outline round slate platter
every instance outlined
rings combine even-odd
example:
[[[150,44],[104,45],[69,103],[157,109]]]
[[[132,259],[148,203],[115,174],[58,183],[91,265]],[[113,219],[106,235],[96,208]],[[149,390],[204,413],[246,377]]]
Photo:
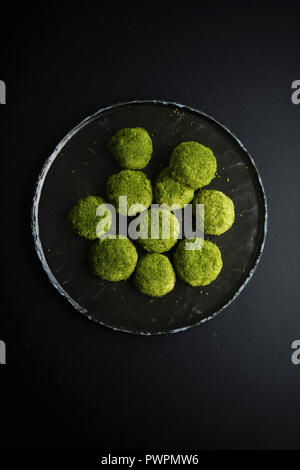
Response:
[[[82,122],[61,141],[46,162],[39,177],[33,204],[32,227],[36,250],[50,281],[71,303],[80,312],[98,323],[115,329],[138,334],[155,334],[177,332],[199,324],[213,317],[231,303],[246,285],[258,263],[264,246],[267,216],[265,195],[260,177],[252,159],[244,147],[232,133],[210,117],[194,109],[174,103],[155,101],[135,102],[118,104],[102,109]],[[183,141],[197,141],[212,149],[217,159],[218,175],[207,188],[222,190],[232,198],[236,208],[236,221],[231,229],[219,237],[206,237],[217,244],[221,251],[224,265],[221,274],[211,285],[204,287],[190,287],[178,278],[174,290],[163,298],[150,298],[137,292],[131,279],[125,282],[113,283],[102,281],[89,272],[87,257],[89,243],[75,235],[70,228],[67,219],[68,212],[74,203],[88,194],[105,196],[107,177],[122,170],[106,150],[108,139],[121,127],[139,127],[147,129],[153,140],[153,157],[144,172],[154,181],[159,171],[168,164],[172,148]],[[166,254],[172,259],[173,251]]]

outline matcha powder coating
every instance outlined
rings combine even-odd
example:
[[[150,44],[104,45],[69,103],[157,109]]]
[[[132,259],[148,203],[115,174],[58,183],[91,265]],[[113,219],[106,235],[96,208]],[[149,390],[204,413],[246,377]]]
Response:
[[[175,268],[180,278],[192,286],[204,286],[209,284],[217,278],[222,268],[223,264],[221,254],[219,248],[212,242],[205,240],[201,249],[191,250],[186,249],[187,242],[194,242],[196,238],[189,240],[182,240],[179,244],[174,255],[174,262]]]
[[[89,257],[92,273],[100,277],[104,280],[115,282],[128,279],[135,269],[137,263],[138,257],[136,249],[130,240],[124,237],[112,238],[108,237],[104,239],[94,242],[91,247],[89,253]]]
[[[210,149],[197,142],[183,142],[173,149],[170,161],[170,165],[172,176],[181,183],[185,184],[195,189],[208,185],[215,176],[217,168],[216,158]]]
[[[113,135],[108,144],[108,150],[110,153],[122,167],[133,170],[139,170],[144,168],[149,162],[151,158],[153,149],[152,145],[152,141],[147,131],[142,128],[138,127],[136,128],[125,128],[118,130],[114,136]]]
[[[187,204],[191,202],[194,196],[194,190],[190,186],[181,183],[173,178],[170,171],[170,167],[166,167],[158,175],[154,189],[155,201],[159,204],[167,204],[170,208],[175,205],[178,205],[178,208],[183,208]]]
[[[146,209],[151,205],[153,196],[152,191],[152,186],[150,181],[144,173],[140,171],[122,170],[122,171],[109,177],[107,184],[107,198],[116,208],[121,215],[125,215],[128,211],[128,215],[132,216]],[[119,207],[119,196],[127,196],[127,207]]]
[[[233,225],[235,217],[234,205],[231,199],[222,192],[215,190],[201,190],[195,197],[193,204],[193,210],[196,211],[196,204],[204,204],[204,233],[212,235],[221,235]]]
[[[149,252],[154,252],[161,253],[169,250],[176,244],[180,231],[180,225],[177,218],[173,213],[166,209],[160,209],[152,208],[151,211],[145,212],[141,215],[145,220],[140,230],[145,232],[146,236],[144,239],[144,232],[142,236],[137,240],[145,250]]]
[[[166,256],[155,253],[153,254],[148,254],[141,258],[137,266],[134,277],[134,282],[138,290],[144,294],[156,297],[162,297],[174,289],[176,279],[172,264]]]
[[[107,180],[107,201],[113,205],[121,216],[133,216],[140,215],[129,223],[128,232],[133,240],[138,240],[139,250],[148,252],[138,259],[137,250],[130,239],[122,235],[112,236],[109,231],[112,226],[121,232],[121,224],[115,225],[115,213],[112,206],[108,206],[100,196],[88,196],[80,200],[74,205],[69,214],[69,220],[75,233],[88,240],[93,240],[88,251],[88,259],[91,272],[105,281],[116,282],[126,280],[134,273],[133,280],[135,287],[143,294],[153,297],[162,297],[174,289],[176,281],[175,271],[181,279],[191,286],[206,286],[215,280],[222,270],[223,262],[219,248],[212,242],[201,238],[183,239],[175,246],[181,233],[181,219],[176,210],[183,208],[192,201],[194,216],[199,203],[204,205],[204,233],[211,235],[221,235],[233,225],[235,217],[234,204],[230,198],[220,191],[201,188],[209,184],[216,174],[217,166],[216,159],[211,149],[197,142],[190,141],[181,143],[173,149],[170,160],[170,165],[160,171],[155,182],[154,193],[156,205],[152,207],[153,193],[151,181],[144,172],[140,171],[147,166],[152,156],[153,148],[151,137],[146,130],[140,127],[119,129],[110,139],[107,146],[109,152],[124,170],[112,175]],[[162,254],[174,248],[173,265],[168,257]],[[195,190],[200,188],[195,197]]]
[[[84,238],[88,240],[96,240],[98,237],[96,231],[97,226],[98,222],[106,216],[109,216],[107,225],[104,228],[104,232],[108,231],[111,225],[112,220],[111,213],[108,209],[103,217],[96,215],[97,208],[102,204],[105,204],[105,202],[101,197],[95,196],[86,196],[88,197],[79,200],[77,204],[74,205],[69,214],[69,219],[72,227],[75,233]]]

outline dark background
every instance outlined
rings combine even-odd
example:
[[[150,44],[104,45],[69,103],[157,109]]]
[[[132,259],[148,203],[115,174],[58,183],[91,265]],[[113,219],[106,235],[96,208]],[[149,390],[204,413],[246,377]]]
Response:
[[[291,342],[300,338],[299,283],[299,234],[300,107],[291,103],[291,82],[300,78],[300,5],[290,1],[170,2],[86,2],[76,6],[26,4],[1,13],[1,76],[7,86],[7,104],[0,107],[1,132],[2,274],[2,305],[0,317],[0,338],[7,343],[7,365],[0,366],[1,448],[6,449],[141,449],[183,449],[300,448],[300,367],[291,363]],[[226,125],[240,138],[254,158],[265,186],[269,209],[269,231],[263,257],[253,279],[235,302],[216,319],[184,333],[166,336],[142,337],[119,333],[100,327],[81,316],[51,286],[34,251],[30,228],[30,211],[35,182],[43,163],[60,139],[76,124],[99,108],[120,101],[151,98],[164,99],[190,105],[207,113]]]

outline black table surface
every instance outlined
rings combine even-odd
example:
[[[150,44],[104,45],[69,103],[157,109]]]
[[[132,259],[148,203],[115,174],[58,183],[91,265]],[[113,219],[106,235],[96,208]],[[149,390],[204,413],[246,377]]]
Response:
[[[292,104],[292,82],[300,78],[300,52],[299,3],[290,1],[230,1],[226,2],[139,2],[83,2],[70,8],[27,4],[14,11],[8,11],[4,21],[9,27],[1,32],[1,77],[7,88],[7,104],[0,107],[2,184],[2,305],[0,319],[0,340],[6,341],[7,365],[0,365],[1,414],[0,449],[174,449],[257,449],[300,448],[300,367],[291,362],[293,340],[300,340],[299,235],[300,105]],[[132,99],[163,99],[193,106],[214,117],[239,137],[255,160],[265,186],[269,212],[268,236],[260,264],[252,280],[234,303],[215,319],[184,333],[154,337],[141,337],[112,331],[85,319],[51,286],[34,251],[30,223],[31,204],[36,179],[45,160],[63,136],[81,120],[103,106]]]

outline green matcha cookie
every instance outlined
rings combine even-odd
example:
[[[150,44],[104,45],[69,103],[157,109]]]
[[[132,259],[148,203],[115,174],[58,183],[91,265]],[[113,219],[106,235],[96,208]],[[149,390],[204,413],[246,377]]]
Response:
[[[204,233],[212,235],[221,235],[233,225],[235,217],[234,205],[231,199],[222,192],[215,190],[200,190],[198,194],[195,197],[193,203],[194,214],[196,210],[196,204],[204,204]]]
[[[74,205],[69,214],[69,219],[72,227],[75,233],[88,240],[95,240],[109,230],[112,222],[112,218],[111,213],[108,208],[104,216],[97,216],[96,213],[97,209],[101,204],[105,204],[105,202],[101,197],[95,196],[86,196],[88,197],[79,200],[77,204]],[[98,222],[108,215],[108,222],[104,229],[101,233],[96,231]]]
[[[132,216],[146,209],[151,205],[153,196],[152,193],[152,186],[150,181],[144,173],[140,171],[122,170],[122,171],[109,177],[107,184],[107,198],[116,208],[121,215],[128,215]],[[127,196],[127,207],[119,207],[119,196]]]
[[[166,209],[161,209],[153,208],[141,215],[146,222],[141,224],[141,230],[142,236],[137,240],[146,251],[160,253],[168,251],[176,244],[180,231],[180,225],[178,219],[173,213]],[[144,232],[148,237],[149,238],[144,237]]]
[[[216,159],[212,151],[208,148],[196,142],[182,142],[173,150],[170,161],[170,165],[172,176],[181,183],[185,184],[195,189],[208,185],[215,176],[215,174],[217,167]]]
[[[134,128],[125,128],[118,130],[114,136],[112,136],[108,144],[108,149],[110,153],[122,167],[134,170],[139,170],[144,168],[149,162],[151,158],[153,149],[152,145],[152,141],[148,133],[145,129],[138,127]]]
[[[135,247],[129,239],[124,237],[119,236],[116,238],[112,238],[108,236],[107,238],[94,242],[90,248],[89,255],[89,259],[92,273],[100,277],[104,280],[115,282],[128,279],[133,272],[136,266],[138,258],[138,255]]]
[[[187,243],[198,241],[201,247],[202,240],[194,238],[190,240],[182,240],[179,244],[174,255],[174,262],[175,268],[179,276],[186,282],[192,286],[204,286],[209,284],[217,278],[222,268],[223,264],[221,254],[219,248],[212,242],[205,240],[203,243],[202,248],[194,250],[187,249]]]
[[[170,171],[170,167],[166,167],[158,175],[154,189],[155,201],[159,204],[166,204],[170,207],[176,204],[179,208],[183,208],[187,204],[191,202],[194,196],[194,191],[191,187],[181,183],[173,178]]]
[[[156,297],[160,297],[165,295],[174,289],[176,279],[172,264],[166,256],[155,253],[153,254],[147,254],[140,259],[137,266],[134,277],[134,283],[138,290],[144,294]]]

